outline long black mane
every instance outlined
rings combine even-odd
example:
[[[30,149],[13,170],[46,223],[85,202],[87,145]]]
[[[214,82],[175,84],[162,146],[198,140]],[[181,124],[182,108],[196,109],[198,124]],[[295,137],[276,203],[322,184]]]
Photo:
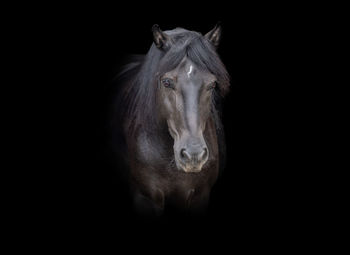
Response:
[[[217,77],[218,85],[216,89],[212,104],[212,112],[215,122],[219,143],[221,163],[224,161],[224,140],[222,126],[220,118],[220,105],[221,97],[227,93],[229,88],[229,76],[213,45],[204,37],[199,32],[190,31],[180,28],[164,32],[171,38],[171,46],[167,51],[159,49],[153,44],[146,55],[134,57],[132,61],[125,66],[118,76],[119,81],[118,85],[122,85],[121,91],[117,100],[117,110],[121,115],[117,122],[124,125],[124,130],[127,130],[129,136],[133,136],[139,127],[150,132],[154,131],[157,125],[156,107],[157,109],[156,95],[158,84],[158,79],[160,75],[176,68],[185,57],[195,63],[198,68],[208,71]]]

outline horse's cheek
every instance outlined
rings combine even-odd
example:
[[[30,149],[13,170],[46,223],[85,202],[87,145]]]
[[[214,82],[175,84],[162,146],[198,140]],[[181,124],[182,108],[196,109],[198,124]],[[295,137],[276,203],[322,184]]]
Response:
[[[165,108],[167,112],[170,116],[173,116],[175,112],[176,106],[176,94],[174,93],[168,93],[164,98],[164,102]]]

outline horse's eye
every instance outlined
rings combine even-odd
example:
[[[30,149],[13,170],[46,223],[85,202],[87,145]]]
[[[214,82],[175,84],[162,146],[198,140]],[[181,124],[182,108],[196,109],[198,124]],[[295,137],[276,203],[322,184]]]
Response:
[[[161,82],[165,87],[170,88],[174,88],[174,83],[172,79],[166,78],[164,79],[162,79]]]
[[[215,82],[212,82],[209,87],[208,89],[211,90],[211,89],[215,89],[217,85],[217,84],[216,80]]]

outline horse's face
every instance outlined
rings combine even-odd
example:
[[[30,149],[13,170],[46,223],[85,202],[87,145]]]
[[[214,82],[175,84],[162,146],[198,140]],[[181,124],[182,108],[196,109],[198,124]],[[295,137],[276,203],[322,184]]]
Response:
[[[185,58],[177,68],[162,75],[159,80],[160,86],[160,100],[161,102],[160,109],[167,122],[169,131],[174,140],[174,151],[175,161],[178,169],[188,172],[199,172],[207,161],[209,157],[210,152],[203,136],[207,120],[210,114],[213,88],[216,86],[216,77],[210,73],[198,69],[195,64]]]

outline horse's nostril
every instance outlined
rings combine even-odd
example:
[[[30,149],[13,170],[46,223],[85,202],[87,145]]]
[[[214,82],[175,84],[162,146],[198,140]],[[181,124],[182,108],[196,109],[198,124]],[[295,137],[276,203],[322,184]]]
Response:
[[[208,153],[207,147],[206,149],[205,147],[201,153],[200,152],[199,159],[201,160],[205,159],[207,157]]]
[[[185,160],[190,160],[191,158],[191,157],[188,152],[184,149],[181,149],[180,154],[181,158]]]
[[[204,154],[202,158],[206,158],[208,154],[208,149],[206,148],[204,148]]]

